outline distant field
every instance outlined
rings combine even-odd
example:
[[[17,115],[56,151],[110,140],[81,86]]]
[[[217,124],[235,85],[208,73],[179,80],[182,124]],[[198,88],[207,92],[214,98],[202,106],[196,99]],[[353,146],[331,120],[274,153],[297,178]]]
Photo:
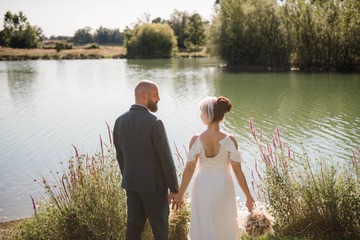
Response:
[[[88,48],[75,47],[72,49],[65,49],[58,52],[54,49],[17,49],[0,47],[0,60],[24,60],[47,59],[87,59],[110,58],[121,58],[126,52],[126,48],[119,46],[99,46],[99,48],[95,48],[87,49]]]
[[[100,46],[97,48],[90,48],[87,46],[75,47],[72,49],[65,49],[58,52],[54,49],[44,49],[40,48],[34,49],[20,49],[6,48],[0,46],[0,61],[15,60],[34,60],[41,59],[45,60],[56,59],[90,59],[113,58],[123,58],[126,53],[126,48],[119,46]],[[201,49],[200,51],[192,52],[180,52],[176,53],[175,57],[183,58],[187,58],[191,57],[196,58],[208,57],[209,56],[206,52],[206,49]]]

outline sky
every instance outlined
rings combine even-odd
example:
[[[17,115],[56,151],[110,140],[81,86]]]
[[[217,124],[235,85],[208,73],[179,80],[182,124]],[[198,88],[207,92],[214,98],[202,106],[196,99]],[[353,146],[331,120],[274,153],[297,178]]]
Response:
[[[1,31],[3,27],[4,14],[8,11],[15,13],[22,11],[30,24],[41,28],[46,37],[55,36],[73,36],[78,29],[82,29],[86,27],[90,27],[94,30],[98,29],[100,26],[112,29],[118,28],[122,32],[126,26],[131,27],[131,24],[137,22],[138,19],[142,19],[146,14],[150,14],[150,20],[159,17],[165,19],[169,19],[174,10],[185,11],[191,14],[198,13],[206,20],[211,20],[215,0],[62,0],[58,1],[46,0],[0,0],[0,15],[1,19],[0,26]]]

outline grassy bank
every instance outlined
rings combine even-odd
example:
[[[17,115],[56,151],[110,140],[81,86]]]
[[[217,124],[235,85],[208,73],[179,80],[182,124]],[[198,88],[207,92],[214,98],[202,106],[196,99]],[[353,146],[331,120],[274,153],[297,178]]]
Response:
[[[4,61],[9,60],[49,60],[54,59],[56,60],[61,59],[90,59],[113,58],[120,58],[126,53],[126,49],[120,46],[101,46],[97,48],[92,48],[85,46],[80,47],[75,47],[71,49],[65,49],[58,52],[54,49],[39,49],[41,48],[33,49],[17,49],[0,47],[0,60]]]
[[[16,220],[4,222],[0,222],[0,240],[11,239],[14,235],[15,231],[19,226],[24,219],[20,219],[22,220]]]
[[[54,49],[43,49],[39,48],[35,49],[20,49],[6,48],[0,46],[0,61],[9,61],[32,60],[50,60],[73,59],[95,59],[118,58],[123,58],[126,53],[126,48],[119,46],[99,46],[95,48],[88,46],[84,46],[74,47],[71,49],[64,49],[58,52]],[[208,57],[204,50],[197,52],[181,52],[177,53],[175,57],[184,58],[189,58]]]

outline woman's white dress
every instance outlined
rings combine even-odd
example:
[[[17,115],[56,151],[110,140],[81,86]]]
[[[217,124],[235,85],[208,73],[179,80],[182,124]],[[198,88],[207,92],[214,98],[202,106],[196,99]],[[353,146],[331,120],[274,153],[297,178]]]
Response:
[[[241,162],[242,160],[241,156],[237,150],[234,143],[228,135],[219,142],[221,146],[218,154],[214,157],[210,158],[206,157],[204,150],[204,146],[199,137],[197,139],[189,151],[187,162],[195,161],[197,154],[199,157],[198,170],[194,180],[191,197],[191,217],[189,239],[194,240],[227,240],[240,239],[237,218],[237,214],[235,190],[233,179],[231,173],[231,166],[230,159],[234,161]]]

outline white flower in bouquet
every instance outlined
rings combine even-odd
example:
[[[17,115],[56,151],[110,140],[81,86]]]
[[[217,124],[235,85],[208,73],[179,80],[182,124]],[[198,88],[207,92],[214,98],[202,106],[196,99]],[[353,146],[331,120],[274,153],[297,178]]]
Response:
[[[257,206],[245,219],[245,229],[248,235],[253,236],[253,237],[260,236],[266,234],[274,234],[273,226],[274,222],[275,222],[273,217],[263,208],[258,208]]]

